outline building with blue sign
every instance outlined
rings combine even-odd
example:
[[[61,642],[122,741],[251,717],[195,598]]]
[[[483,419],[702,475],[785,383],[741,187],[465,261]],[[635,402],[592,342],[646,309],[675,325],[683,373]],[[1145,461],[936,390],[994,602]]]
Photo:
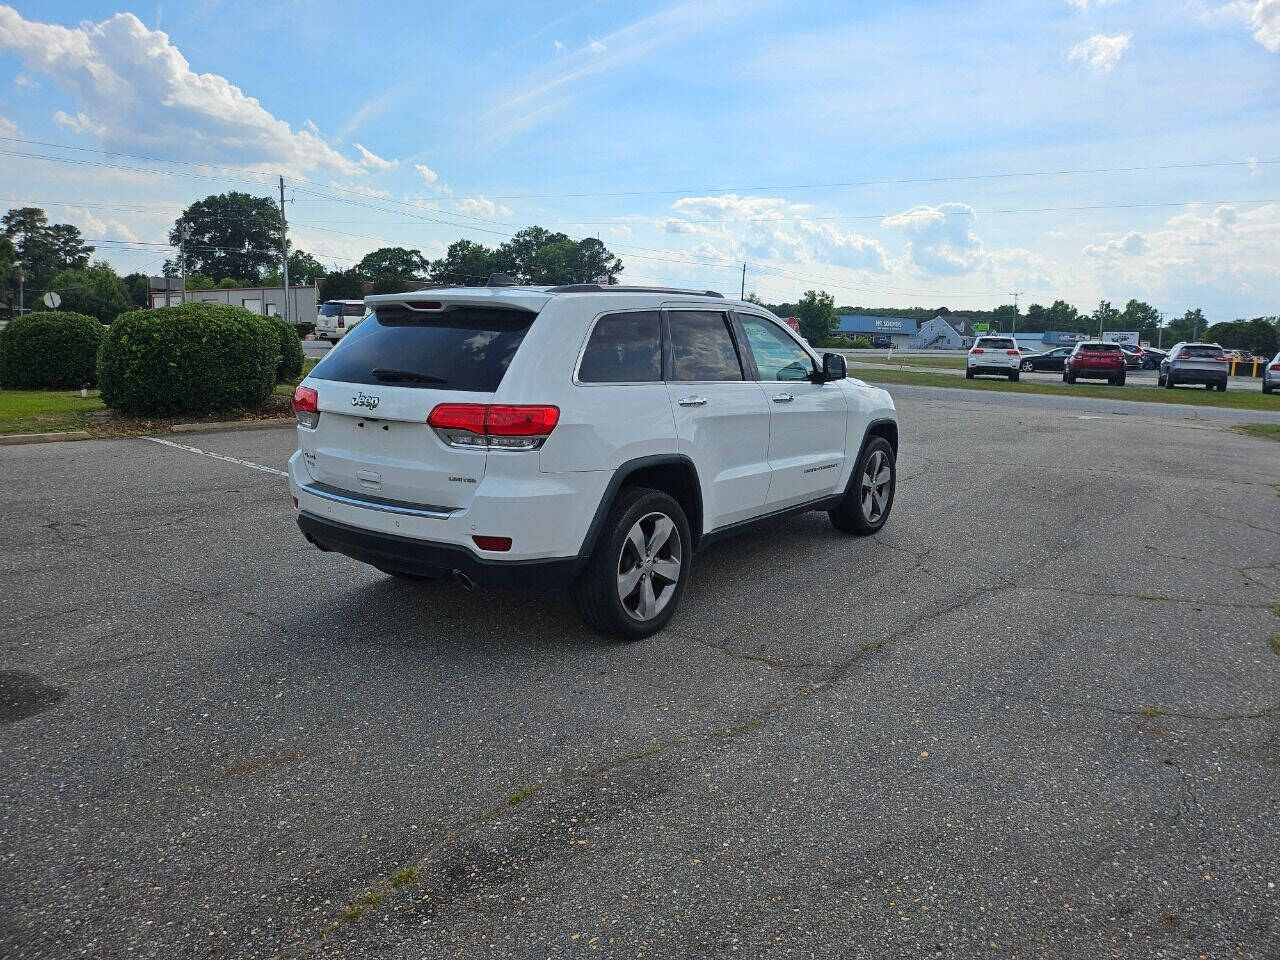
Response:
[[[885,317],[860,314],[842,314],[837,316],[836,335],[847,337],[864,337],[872,341],[873,346],[903,348],[909,347],[914,340],[918,331],[917,321],[911,318]]]

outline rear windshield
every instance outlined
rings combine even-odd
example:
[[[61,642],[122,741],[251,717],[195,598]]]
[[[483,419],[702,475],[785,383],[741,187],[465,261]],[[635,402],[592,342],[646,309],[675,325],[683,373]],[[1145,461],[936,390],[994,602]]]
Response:
[[[326,317],[349,316],[364,316],[365,312],[363,303],[344,304],[330,302],[322,305],[319,310],[319,316]]]
[[[1191,358],[1219,358],[1223,356],[1224,352],[1220,347],[1208,345],[1190,345],[1182,348],[1181,352],[1181,356]]]
[[[439,313],[414,311],[394,306],[380,306],[341,340],[313,370],[312,377],[350,383],[389,385],[458,391],[494,392],[537,314],[529,311],[483,307],[463,307]]]
[[[1121,349],[1118,344],[1110,343],[1087,343],[1079,345],[1080,350],[1085,351],[1096,351],[1103,352],[1107,351],[1114,352],[1119,352]]]
[[[1012,349],[1016,346],[1013,340],[1009,338],[983,338],[978,341],[976,345],[980,347],[992,349]]]

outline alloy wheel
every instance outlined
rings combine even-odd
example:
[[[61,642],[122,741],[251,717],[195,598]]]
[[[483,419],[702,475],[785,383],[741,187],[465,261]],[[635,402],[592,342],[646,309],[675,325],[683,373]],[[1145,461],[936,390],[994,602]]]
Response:
[[[874,524],[883,516],[888,504],[888,487],[893,475],[887,458],[883,451],[876,449],[868,460],[861,478],[861,502],[863,514],[867,522]]]
[[[682,545],[679,531],[672,519],[662,512],[653,512],[642,517],[631,527],[619,557],[617,571],[617,594],[623,607],[632,618],[641,621],[648,621],[659,615],[672,599],[680,578],[682,563]]]

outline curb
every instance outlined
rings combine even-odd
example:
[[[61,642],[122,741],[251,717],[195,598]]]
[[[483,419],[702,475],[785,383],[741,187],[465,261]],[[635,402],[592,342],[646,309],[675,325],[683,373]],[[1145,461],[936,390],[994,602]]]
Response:
[[[0,435],[0,446],[86,440],[91,439],[92,435],[87,431],[66,431],[29,434],[18,434]]]
[[[296,426],[297,422],[294,417],[243,421],[174,424],[170,428],[170,433],[187,434],[216,433],[243,430],[258,430],[277,429]]]

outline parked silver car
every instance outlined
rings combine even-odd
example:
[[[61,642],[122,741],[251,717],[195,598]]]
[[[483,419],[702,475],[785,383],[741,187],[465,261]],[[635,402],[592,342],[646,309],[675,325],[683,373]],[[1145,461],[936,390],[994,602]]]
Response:
[[[1272,393],[1280,384],[1280,351],[1263,367],[1262,376],[1262,391],[1267,394]]]
[[[1158,376],[1158,385],[1171,389],[1178,384],[1202,384],[1210,389],[1216,388],[1222,392],[1226,391],[1230,368],[1221,345],[1195,342],[1180,342],[1171,349],[1160,365]]]

